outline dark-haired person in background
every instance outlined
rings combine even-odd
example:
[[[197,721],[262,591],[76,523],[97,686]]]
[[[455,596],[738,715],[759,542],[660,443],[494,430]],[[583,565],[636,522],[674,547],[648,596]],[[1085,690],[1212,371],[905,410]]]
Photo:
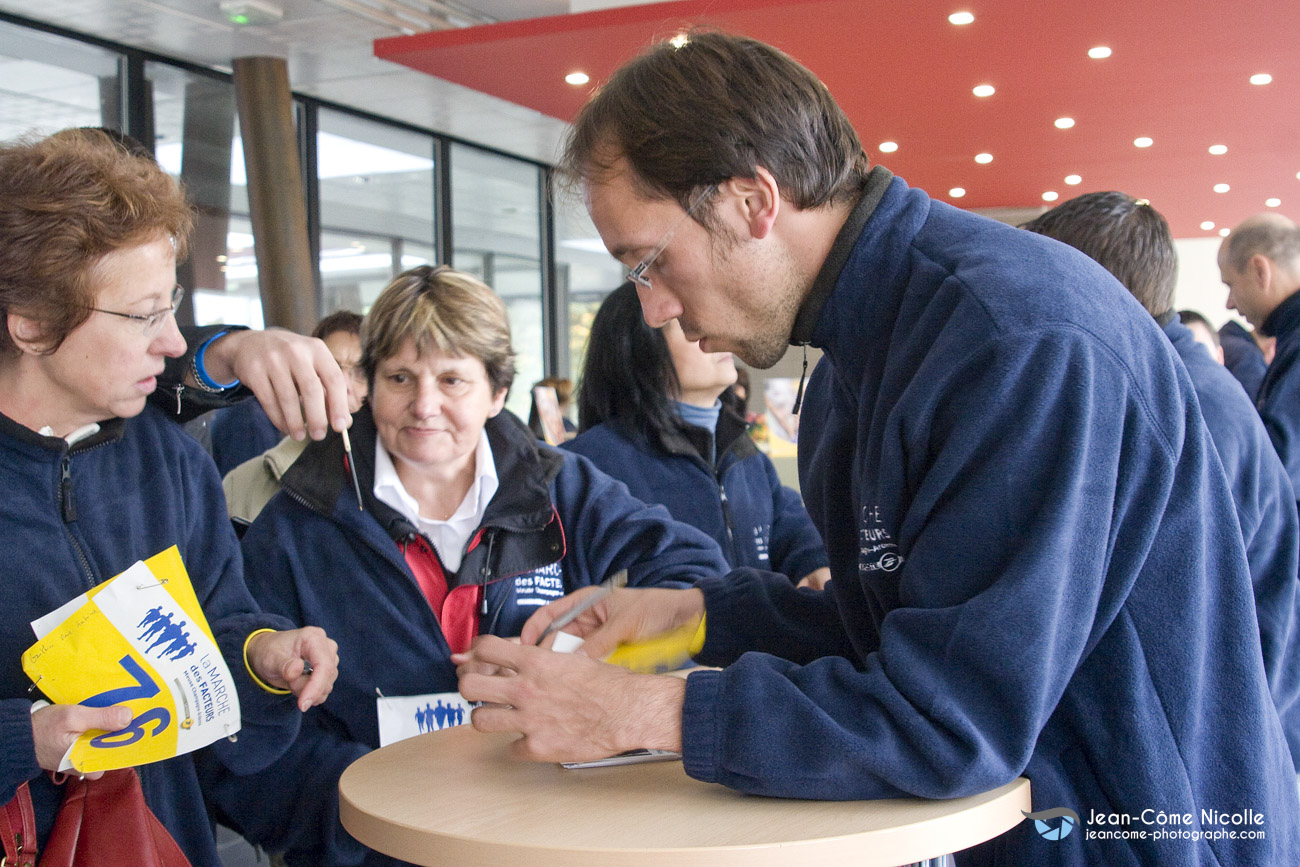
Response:
[[[574,388],[571,379],[558,377],[547,377],[534,383],[534,390],[529,394],[532,398],[528,422],[529,427],[537,438],[546,441],[547,437],[542,417],[537,402],[535,389],[539,387],[550,388],[554,390],[563,430],[563,437],[557,429],[554,437],[557,445],[570,438],[576,433],[577,427],[569,417],[572,406]]]
[[[1226,305],[1242,314],[1259,333],[1276,338],[1274,353],[1256,398],[1256,405],[1270,437],[1290,477],[1293,488],[1300,487],[1300,226],[1278,213],[1265,213],[1249,218],[1233,229],[1221,244],[1218,259],[1222,280],[1230,288]]]
[[[579,436],[564,447],[589,458],[602,470],[627,484],[634,497],[666,506],[675,519],[704,530],[719,544],[731,568],[751,567],[783,573],[799,585],[821,589],[829,578],[825,550],[797,493],[781,485],[774,466],[747,435],[745,420],[724,405],[720,397],[736,380],[737,372],[731,353],[707,353],[685,338],[675,320],[655,330],[646,324],[634,286],[627,282],[604,300],[592,324],[579,395]]]
[[[823,594],[797,589],[783,576],[744,568],[684,590],[617,590],[567,627],[586,638],[587,657],[551,653],[527,643],[587,593],[542,608],[525,627],[520,645],[483,635],[460,661],[463,696],[490,703],[472,714],[477,729],[522,732],[513,752],[537,760],[582,760],[641,746],[679,750],[691,777],[771,796],[836,799],[969,796],[1028,776],[1035,811],[1069,806],[1083,816],[1160,810],[1190,817],[1184,838],[1108,839],[1085,828],[1061,841],[1044,841],[1030,821],[957,856],[962,864],[1300,864],[1300,812],[1294,769],[1260,659],[1252,588],[1232,498],[1182,364],[1150,316],[1102,266],[1069,247],[933,200],[868,160],[849,120],[814,74],[771,46],[723,33],[693,33],[683,45],[658,44],[617,71],[577,116],[561,168],[580,179],[590,216],[611,254],[632,268],[646,321],[657,328],[673,318],[707,352],[732,351],[752,366],[771,367],[794,343],[823,349],[800,415],[799,461],[803,499],[826,545],[833,579]],[[595,661],[621,641],[692,624],[704,634],[698,661],[726,667],[680,678],[635,674]],[[1223,827],[1203,814],[1230,805],[1265,815],[1264,835],[1200,836]]]
[[[1271,691],[1296,765],[1300,763],[1300,624],[1297,620],[1297,577],[1300,566],[1300,513],[1288,507],[1295,499],[1289,479],[1250,400],[1234,377],[1202,347],[1173,310],[1178,258],[1165,218],[1147,203],[1120,192],[1098,192],[1071,199],[1025,225],[1028,230],[1057,239],[1089,255],[1114,274],[1159,323],[1188,370],[1202,414],[1230,484],[1251,573],[1263,660]]]
[[[1224,357],[1220,336],[1208,318],[1196,311],[1188,309],[1177,311],[1177,316],[1180,322],[1191,331],[1196,341],[1202,345],[1210,356],[1220,365],[1224,365]]]
[[[721,395],[723,405],[742,418],[748,420],[748,398],[750,390],[750,377],[747,369],[741,366],[736,366],[737,377],[736,382]]]

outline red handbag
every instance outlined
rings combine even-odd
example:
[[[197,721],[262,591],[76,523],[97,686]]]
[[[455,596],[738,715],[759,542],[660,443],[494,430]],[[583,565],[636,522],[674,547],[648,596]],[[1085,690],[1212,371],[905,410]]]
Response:
[[[70,777],[65,784],[64,796],[52,830],[39,859],[39,867],[192,867],[178,845],[145,802],[139,776],[134,768],[107,771],[96,781]],[[23,783],[4,810],[6,827],[0,828],[4,838],[0,867],[37,867],[35,816],[28,783]]]
[[[0,859],[0,867],[36,867],[36,847],[35,814],[28,784],[24,782],[17,790],[12,800],[4,806],[5,825],[0,831],[3,835],[3,855]]]
[[[145,802],[139,777],[134,767],[106,772],[97,780],[70,778],[65,784],[65,793],[52,830],[40,857],[39,867],[190,867],[190,863],[175,841]]]

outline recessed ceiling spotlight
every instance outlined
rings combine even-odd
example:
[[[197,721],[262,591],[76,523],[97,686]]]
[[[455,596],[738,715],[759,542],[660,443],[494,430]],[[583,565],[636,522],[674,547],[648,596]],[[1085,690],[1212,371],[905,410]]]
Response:
[[[683,33],[679,33],[668,41],[675,48],[681,48],[689,42],[689,37]]]
[[[1266,207],[1275,208],[1281,206],[1281,199],[1274,197],[1266,200],[1265,203]]]
[[[886,141],[881,143],[878,147],[879,150],[884,153],[892,153],[898,151],[899,145],[893,141]]]
[[[1058,193],[1054,191],[1047,191],[1042,194],[1042,199],[1048,202],[1052,202],[1056,201],[1059,197]]]
[[[1258,73],[1250,76],[1250,83],[1256,85],[1266,85],[1272,82],[1272,76],[1267,73]]]
[[[579,71],[568,73],[565,78],[566,83],[575,86],[579,86],[587,84],[590,80],[589,74]]]
[[[977,154],[974,158],[977,163],[982,164],[987,164],[993,161],[993,155],[985,152]]]
[[[1215,229],[1215,223],[1212,221],[1204,221],[1200,224],[1200,228],[1205,231],[1209,231]]]
[[[1227,227],[1219,229],[1218,234],[1222,237],[1227,237],[1230,233],[1231,230]]]
[[[965,189],[961,187],[954,187],[949,190],[949,196],[953,198],[959,198],[963,197],[966,193]]]
[[[1208,149],[1209,153],[1215,155],[1221,155],[1226,153],[1228,149],[1226,145],[1218,144],[1210,146]]]
[[[1135,139],[1133,143],[1137,148],[1147,148],[1153,146],[1153,139],[1149,137],[1143,136]]]
[[[960,26],[969,24],[974,22],[975,18],[973,14],[968,11],[959,11],[949,15],[948,18],[951,24]]]
[[[1107,46],[1097,46],[1088,50],[1088,57],[1095,59],[1104,59],[1110,57],[1113,51]]]
[[[1054,125],[1059,129],[1068,129],[1073,127],[1075,123],[1074,119],[1069,117],[1062,117],[1054,120]]]
[[[1213,186],[1214,192],[1219,193],[1224,193],[1229,192],[1230,188],[1229,184],[1225,183],[1218,183]]]
[[[1064,182],[1069,185],[1077,185],[1081,183],[1082,179],[1080,175],[1074,174],[1064,177]]]
[[[976,85],[972,90],[973,94],[978,97],[987,97],[992,95],[996,92],[994,86],[987,84]]]

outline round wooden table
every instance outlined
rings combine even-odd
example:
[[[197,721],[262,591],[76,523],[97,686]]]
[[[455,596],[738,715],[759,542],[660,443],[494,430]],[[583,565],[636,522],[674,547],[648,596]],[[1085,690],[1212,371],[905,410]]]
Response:
[[[342,825],[362,843],[381,852],[419,865],[524,865],[528,867],[643,867],[681,864],[756,867],[816,863],[882,867],[913,863],[970,847],[998,835],[1024,820],[1021,810],[1031,811],[1029,780],[1022,778],[982,795],[951,800],[810,801],[749,796],[687,777],[679,761],[566,771],[558,765],[515,760],[507,753],[514,734],[483,734],[468,725],[410,738],[364,756],[347,769],[339,782]]]

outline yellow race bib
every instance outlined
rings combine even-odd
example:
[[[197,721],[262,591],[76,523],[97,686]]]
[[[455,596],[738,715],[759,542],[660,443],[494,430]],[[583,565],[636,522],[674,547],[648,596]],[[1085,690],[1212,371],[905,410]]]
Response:
[[[117,705],[129,707],[134,717],[127,727],[115,732],[89,731],[80,736],[64,758],[61,770],[74,769],[83,773],[141,765],[193,751],[240,730],[240,713],[235,687],[200,606],[176,546],[139,563],[32,623],[38,639],[23,655],[23,669],[52,702],[102,707]]]

